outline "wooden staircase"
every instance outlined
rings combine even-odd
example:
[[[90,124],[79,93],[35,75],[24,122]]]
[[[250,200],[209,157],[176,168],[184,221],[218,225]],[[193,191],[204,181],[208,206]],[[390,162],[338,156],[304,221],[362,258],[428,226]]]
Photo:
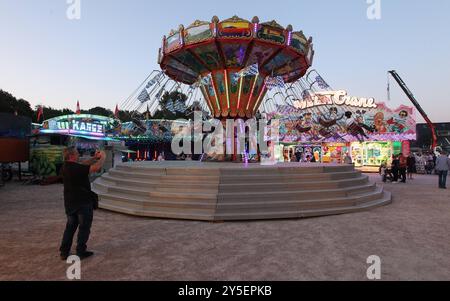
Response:
[[[391,202],[391,195],[380,187],[370,183],[367,176],[357,171],[350,165],[333,165],[286,163],[269,166],[254,164],[245,165],[236,163],[204,163],[193,161],[168,161],[160,162],[125,163],[114,168],[93,183],[93,189],[99,196],[101,208],[132,215],[165,218],[213,221],[274,219],[287,218],[299,218],[350,213],[382,206]]]

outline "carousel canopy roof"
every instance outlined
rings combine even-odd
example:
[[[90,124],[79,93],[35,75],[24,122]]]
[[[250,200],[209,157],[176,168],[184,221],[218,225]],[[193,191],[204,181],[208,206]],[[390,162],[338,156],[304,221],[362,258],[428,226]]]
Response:
[[[285,28],[274,21],[260,23],[256,16],[250,21],[235,16],[220,22],[217,17],[213,17],[211,22],[197,20],[187,27],[180,25],[177,30],[173,30],[163,38],[163,44],[159,54],[159,60],[162,70],[174,80],[188,84],[193,84],[203,77],[215,71],[222,70],[230,70],[239,71],[250,66],[257,66],[259,73],[263,76],[282,77],[285,83],[294,81],[303,76],[311,65],[314,53],[312,42],[312,38],[306,38],[302,31],[294,31],[291,25]]]

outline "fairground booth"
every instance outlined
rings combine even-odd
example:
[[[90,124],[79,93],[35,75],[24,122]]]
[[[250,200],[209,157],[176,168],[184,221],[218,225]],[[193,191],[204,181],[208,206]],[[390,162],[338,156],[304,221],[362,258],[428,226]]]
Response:
[[[58,174],[63,161],[63,149],[68,146],[75,146],[78,150],[81,157],[89,157],[98,149],[102,149],[106,151],[107,155],[106,168],[113,166],[113,145],[120,145],[120,142],[114,138],[120,133],[120,121],[109,117],[86,114],[74,114],[72,115],[65,115],[46,120],[41,125],[35,125],[34,134],[31,139],[31,155],[30,162],[33,172],[38,175],[45,176],[54,176]]]
[[[269,114],[271,118],[278,118],[282,119],[280,131],[280,143],[276,148],[278,161],[285,161],[300,160],[304,162],[313,160],[317,162],[330,163],[342,163],[348,153],[357,167],[377,167],[391,159],[393,154],[401,153],[408,155],[410,151],[410,142],[416,140],[416,125],[414,108],[402,105],[396,108],[390,108],[386,103],[376,103],[373,98],[348,97],[346,91],[328,91],[317,99],[297,101],[294,103],[295,107],[279,106],[276,113]],[[341,105],[346,105],[347,109],[352,106],[352,120],[361,126],[365,134],[360,136],[354,134],[349,126],[349,120],[341,109]],[[331,108],[321,109],[324,104],[333,105]]]

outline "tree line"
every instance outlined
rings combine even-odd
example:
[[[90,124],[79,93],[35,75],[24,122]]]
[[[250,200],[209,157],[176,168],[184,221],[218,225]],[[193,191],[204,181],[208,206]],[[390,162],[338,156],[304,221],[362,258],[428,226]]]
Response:
[[[197,105],[193,105],[188,108],[185,105],[187,98],[186,94],[176,91],[171,92],[165,92],[161,98],[160,103],[160,109],[152,116],[150,116],[149,112],[139,112],[124,110],[118,110],[118,119],[122,122],[127,122],[135,120],[150,119],[159,119],[174,120],[180,118],[188,118],[192,117],[192,112],[198,108]],[[53,108],[49,106],[43,106],[43,117],[37,120],[38,116],[39,106],[32,108],[29,102],[23,99],[18,99],[11,94],[0,89],[0,112],[10,113],[28,117],[32,120],[33,123],[40,123],[44,120],[50,119],[58,116],[65,115],[75,114],[75,111],[67,108],[59,109]],[[114,117],[114,111],[98,106],[87,110],[79,110],[83,114],[90,114],[110,117]],[[168,103],[175,104],[177,103],[182,104],[182,110],[178,111],[174,110]]]
[[[33,123],[40,123],[44,120],[63,115],[75,114],[75,111],[68,108],[58,109],[48,106],[43,106],[43,118],[37,121],[39,106],[32,108],[29,102],[23,99],[18,99],[10,93],[0,89],[0,112],[16,114],[22,116],[29,117]],[[113,117],[115,113],[111,110],[98,106],[87,110],[80,110],[82,114],[89,114]],[[132,120],[133,112],[129,111],[119,110],[118,117],[122,122],[127,122]],[[146,114],[139,113],[135,113],[133,118],[144,118]]]

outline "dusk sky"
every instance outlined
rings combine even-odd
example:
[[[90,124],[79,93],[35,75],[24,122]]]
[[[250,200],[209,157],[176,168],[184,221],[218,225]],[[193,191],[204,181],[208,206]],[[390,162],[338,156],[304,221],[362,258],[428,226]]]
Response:
[[[306,36],[313,36],[316,53],[313,66],[334,89],[347,89],[350,95],[365,97],[375,97],[377,102],[386,101],[387,71],[393,69],[398,71],[434,122],[450,121],[450,102],[448,88],[450,84],[450,0],[381,0],[381,20],[369,20],[367,16],[367,0],[323,0],[245,1],[241,0],[205,1],[81,0],[81,19],[69,20],[65,14],[69,5],[66,0],[0,0],[0,88],[28,101],[33,105],[42,104],[59,108],[68,107],[74,110],[78,99],[84,110],[96,106],[103,106],[112,109],[126,99],[151,71],[160,68],[157,64],[157,53],[163,36],[180,24],[188,25],[197,19],[209,21],[215,14],[222,20],[235,15],[250,20],[256,15],[262,22],[274,19],[284,26],[292,24],[295,30],[303,30]],[[389,106],[395,107],[401,104],[411,105],[397,84],[391,79],[391,100]]]

